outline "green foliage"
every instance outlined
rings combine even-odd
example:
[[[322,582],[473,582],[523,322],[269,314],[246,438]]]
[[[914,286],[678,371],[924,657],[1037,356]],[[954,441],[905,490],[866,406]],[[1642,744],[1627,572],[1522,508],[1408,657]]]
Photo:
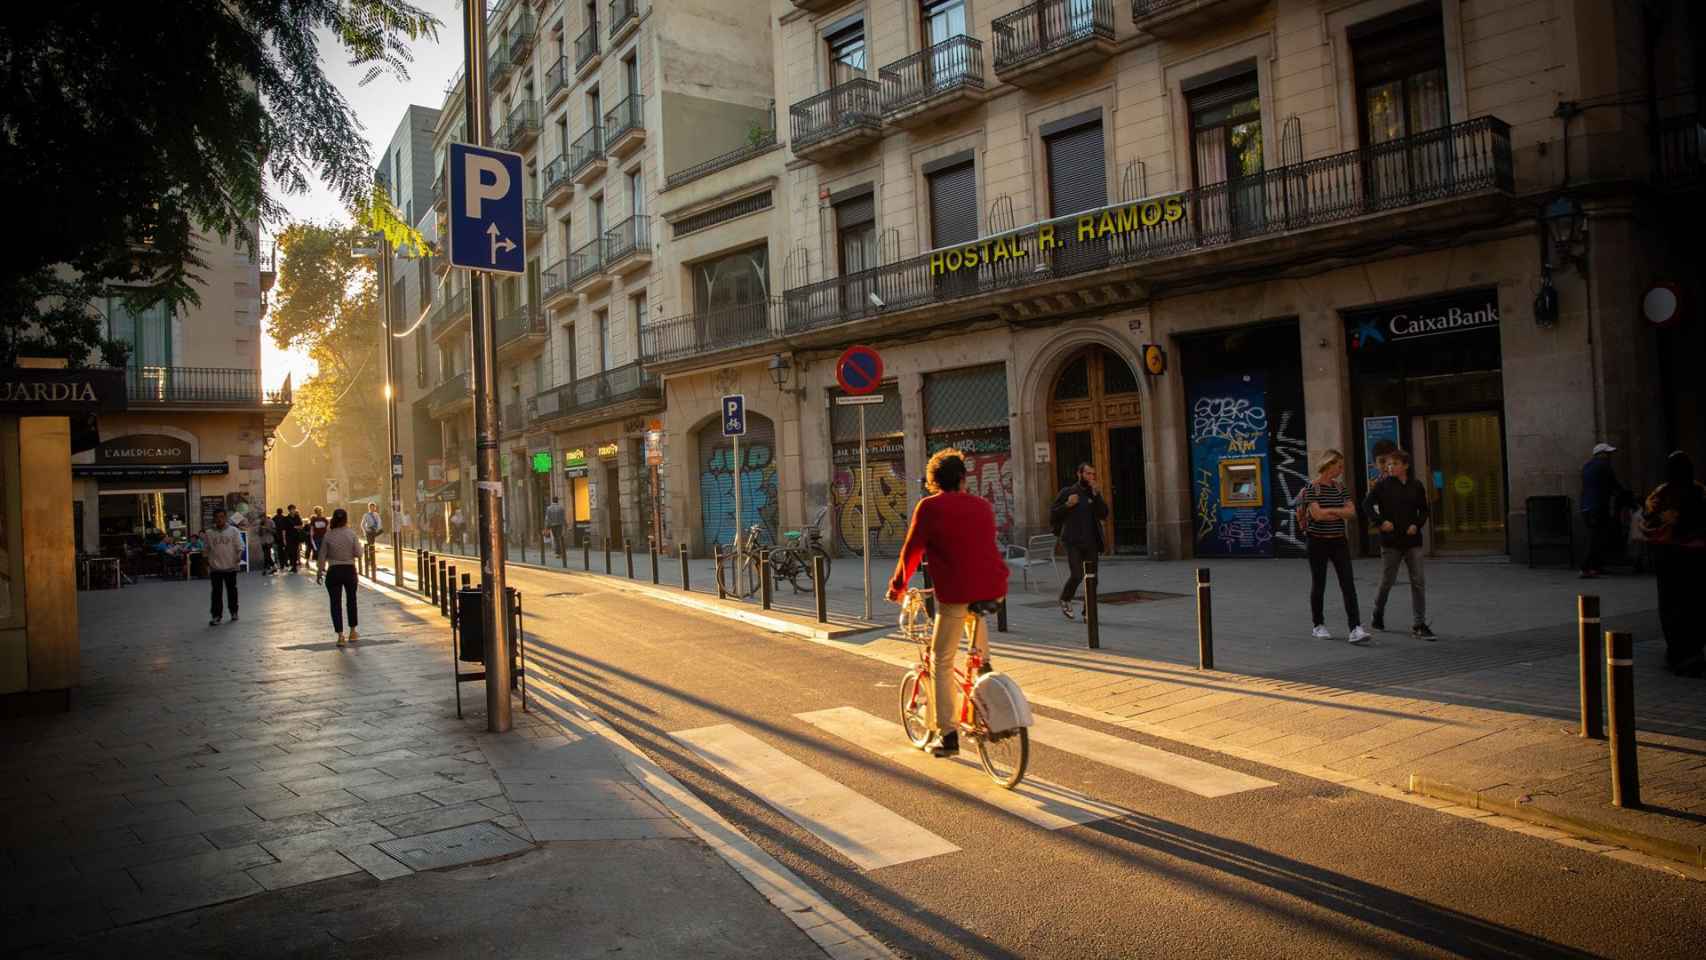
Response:
[[[410,42],[436,38],[438,20],[404,0],[58,0],[0,4],[0,181],[15,186],[10,213],[25,233],[0,262],[0,366],[24,350],[57,354],[78,363],[97,353],[105,363],[123,362],[123,346],[109,342],[90,312],[110,285],[123,285],[137,309],[162,299],[179,308],[197,304],[203,237],[233,238],[253,253],[259,224],[280,222],[284,210],[267,189],[268,178],[287,194],[303,192],[313,175],[328,184],[353,211],[371,209],[372,179],[367,146],[351,108],[321,68],[322,53],[369,67],[364,82],[387,73],[406,78]]]

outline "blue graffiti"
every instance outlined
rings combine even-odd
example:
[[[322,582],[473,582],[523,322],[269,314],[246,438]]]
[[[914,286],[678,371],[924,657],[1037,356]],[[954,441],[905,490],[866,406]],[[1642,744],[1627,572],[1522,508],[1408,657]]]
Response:
[[[702,464],[699,481],[703,534],[707,543],[732,545],[736,532],[755,523],[761,524],[773,543],[778,523],[778,471],[770,445],[760,443],[743,443],[741,449],[740,489],[741,493],[741,522],[737,523],[735,512],[734,458],[731,445],[718,444]]]

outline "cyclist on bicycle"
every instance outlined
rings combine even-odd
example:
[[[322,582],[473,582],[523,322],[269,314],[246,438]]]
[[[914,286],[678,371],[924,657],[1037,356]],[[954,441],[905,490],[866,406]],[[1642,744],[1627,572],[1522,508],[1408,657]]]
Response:
[[[998,547],[994,511],[988,500],[961,490],[967,469],[961,452],[950,447],[934,454],[927,465],[925,483],[928,494],[915,508],[886,597],[892,602],[899,601],[922,560],[928,560],[937,606],[931,657],[932,689],[927,702],[927,721],[936,738],[929,749],[937,758],[958,754],[954,671],[960,639],[970,603],[1002,599],[1006,595],[1009,569]],[[987,638],[980,618],[974,618],[976,646],[987,652]]]

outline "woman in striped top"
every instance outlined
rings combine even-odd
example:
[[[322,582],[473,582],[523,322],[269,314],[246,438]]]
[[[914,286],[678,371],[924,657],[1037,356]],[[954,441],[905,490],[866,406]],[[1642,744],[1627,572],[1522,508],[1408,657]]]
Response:
[[[1328,449],[1324,452],[1316,470],[1316,480],[1305,488],[1299,499],[1300,511],[1305,513],[1311,583],[1310,599],[1313,622],[1312,636],[1317,639],[1332,639],[1325,625],[1323,608],[1326,568],[1330,561],[1337,576],[1350,629],[1348,641],[1353,644],[1367,644],[1371,635],[1360,625],[1360,615],[1347,539],[1347,523],[1357,517],[1356,507],[1343,482],[1344,460],[1340,451]]]

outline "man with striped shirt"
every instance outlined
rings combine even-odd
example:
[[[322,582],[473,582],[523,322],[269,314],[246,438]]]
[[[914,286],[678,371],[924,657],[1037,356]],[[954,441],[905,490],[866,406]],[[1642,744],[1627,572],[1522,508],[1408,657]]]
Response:
[[[1337,450],[1325,450],[1316,470],[1316,480],[1305,488],[1299,499],[1299,510],[1304,516],[1311,580],[1310,602],[1313,626],[1312,635],[1315,639],[1332,639],[1324,623],[1324,599],[1326,568],[1331,563],[1337,576],[1350,630],[1348,642],[1359,645],[1368,643],[1371,635],[1362,627],[1347,536],[1347,523],[1356,517],[1357,509],[1343,481],[1344,458]]]

